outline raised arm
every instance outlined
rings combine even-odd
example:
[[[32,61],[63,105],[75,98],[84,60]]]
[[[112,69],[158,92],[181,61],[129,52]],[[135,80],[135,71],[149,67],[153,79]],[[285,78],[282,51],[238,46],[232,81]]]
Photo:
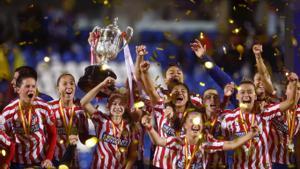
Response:
[[[144,56],[148,54],[148,51],[146,50],[146,46],[142,45],[138,46],[136,46],[136,57],[135,68],[135,72],[137,79],[137,80],[141,81],[141,74],[140,65],[142,62],[143,60],[144,62]]]
[[[115,83],[115,79],[111,77],[107,77],[107,78],[92,89],[80,100],[80,103],[83,108],[89,112],[87,113],[93,113],[97,111],[97,109],[89,102],[91,102],[93,98],[95,98],[98,93],[99,93],[101,89],[106,88],[107,88]]]
[[[253,126],[250,131],[251,132],[248,132],[245,136],[239,137],[231,141],[225,141],[223,146],[223,150],[227,151],[228,150],[233,150],[239,147],[244,144],[248,141],[252,139],[258,132],[258,128],[257,126]]]
[[[258,44],[254,44],[256,45],[253,45],[252,50],[255,56],[257,69],[259,74],[262,76],[262,81],[266,91],[269,95],[275,95],[276,93],[272,84],[271,77],[265,65],[261,54],[263,50],[262,49],[262,45]]]
[[[210,68],[205,67],[207,68],[206,69],[209,74],[214,80],[221,88],[224,88],[227,83],[233,82],[232,78],[226,73],[220,69],[220,67],[214,63],[213,64],[213,60],[209,57],[205,55],[206,51],[206,45],[203,46],[199,40],[198,39],[194,39],[196,40],[190,44],[191,48],[194,52],[196,56],[200,59],[201,63],[204,64],[207,62],[210,62],[214,65]]]
[[[297,94],[296,90],[297,88],[297,84],[299,80],[297,75],[294,73],[290,73],[288,77],[287,76],[289,83],[287,87],[288,89],[286,90],[290,90],[290,94],[292,95],[287,96],[287,99],[283,101],[279,104],[279,109],[280,107],[281,112],[284,112],[296,104],[297,104],[296,101]]]
[[[154,83],[151,79],[149,75],[148,71],[150,67],[150,63],[147,61],[143,61],[140,65],[141,74],[141,78],[144,85],[144,89],[147,94],[149,95],[150,99],[153,104],[156,104],[160,102],[162,98],[159,95],[155,88]]]
[[[144,115],[141,120],[142,125],[146,128],[151,140],[154,144],[160,146],[164,146],[162,147],[166,146],[167,141],[166,139],[159,136],[159,135],[152,126],[151,121],[151,115]]]

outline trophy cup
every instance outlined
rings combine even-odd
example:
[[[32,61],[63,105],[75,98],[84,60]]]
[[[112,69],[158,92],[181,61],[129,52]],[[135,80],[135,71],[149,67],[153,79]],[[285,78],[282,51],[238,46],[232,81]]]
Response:
[[[105,64],[110,60],[116,59],[118,53],[127,45],[131,38],[133,34],[133,29],[128,26],[126,32],[122,32],[117,25],[118,18],[115,18],[113,24],[108,25],[104,28],[97,26],[92,31],[94,38],[90,43],[91,47],[91,65],[85,68],[85,74],[79,80],[78,85],[80,89],[86,92],[93,88],[108,77],[112,77],[116,79],[117,77],[115,73],[112,70],[105,68]],[[101,91],[96,95],[99,97],[107,97],[109,92],[105,91]],[[109,90],[113,91],[115,87],[111,86]]]

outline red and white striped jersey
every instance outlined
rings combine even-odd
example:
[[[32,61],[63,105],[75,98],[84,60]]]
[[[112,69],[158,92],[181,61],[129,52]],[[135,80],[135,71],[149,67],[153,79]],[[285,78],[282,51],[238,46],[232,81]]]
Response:
[[[97,169],[120,169],[125,168],[127,160],[128,153],[135,153],[128,151],[130,145],[134,138],[134,134],[131,132],[130,125],[124,121],[123,129],[122,134],[121,132],[121,127],[115,127],[109,116],[106,115],[101,112],[95,112],[92,117],[92,120],[95,126],[96,134],[99,140],[96,151],[94,155],[92,164],[92,168]],[[121,133],[121,138],[117,137]],[[116,132],[114,134],[114,127]]]
[[[173,125],[167,117],[165,117],[164,112],[165,106],[162,101],[161,103],[158,104],[154,106],[154,111],[152,114],[154,115],[157,127],[157,130],[160,136],[160,137],[164,137],[166,138],[171,136],[175,136],[175,132],[174,128],[172,128]],[[156,146],[153,161],[153,165],[159,168],[167,169],[171,169],[172,167],[172,161],[174,161],[176,154],[176,152],[166,147]]]
[[[51,126],[54,125],[55,118],[51,110],[49,105],[45,102],[39,99],[35,99],[32,104],[32,118],[31,118],[29,134],[26,135],[23,127],[20,115],[19,104],[19,98],[5,107],[1,115],[1,117],[5,119],[5,124],[0,124],[0,128],[5,130],[5,132],[11,136],[13,141],[16,143],[15,155],[13,161],[13,162],[21,164],[32,164],[39,163],[46,159],[46,155],[45,148],[48,148],[46,142],[46,138],[45,133],[47,125]],[[29,113],[24,112],[25,115]]]
[[[0,148],[6,149],[11,145],[11,141],[9,137],[8,136],[4,131],[0,130]]]
[[[182,137],[167,137],[167,143],[166,147],[176,152],[176,156],[172,162],[172,168],[175,169],[185,169],[185,165],[186,158],[190,156],[191,158],[192,153],[195,151],[196,145],[185,145],[184,140],[184,136],[180,136]],[[207,168],[208,156],[209,153],[213,153],[218,151],[222,151],[223,149],[224,142],[223,141],[219,141],[215,139],[211,136],[205,134],[205,141],[200,145],[199,149],[196,153],[194,159],[193,157],[193,162],[191,166],[191,169],[203,169]]]
[[[235,151],[233,159],[233,168],[245,169],[250,168],[271,168],[271,161],[269,155],[269,146],[268,140],[270,129],[270,120],[277,116],[280,116],[281,114],[278,104],[266,107],[262,113],[258,114],[241,112],[239,108],[235,109],[230,113],[226,114],[221,124],[223,129],[228,130],[230,136],[234,138],[244,136],[250,129],[252,122],[257,124],[260,130],[260,134],[256,136],[250,141],[249,141]]]
[[[290,133],[288,126],[287,115],[283,115],[275,118],[271,120],[270,142],[270,148],[269,150],[272,161],[272,162],[276,163],[285,164],[290,164],[290,159],[293,154],[294,153],[289,153],[288,149],[289,139],[289,131]],[[294,125],[295,125],[293,133],[294,137],[298,132],[300,128],[300,106],[299,104],[295,112],[295,121]]]
[[[68,142],[67,133],[63,120],[62,114],[63,114],[68,126],[69,124],[72,112],[72,108],[68,109],[63,109],[64,112],[62,113],[60,109],[60,103],[59,105],[60,100],[54,100],[49,102],[48,102],[55,116],[56,120],[57,137],[56,142],[56,146],[54,155],[54,159],[59,161],[63,156],[66,150],[67,146],[67,140]],[[79,114],[84,114],[84,113],[83,109],[79,106],[75,106],[74,109],[74,114],[72,122],[71,134],[78,134],[77,127],[79,125],[77,125],[79,117]]]
[[[209,119],[206,115],[206,114],[204,115],[205,129],[204,127],[205,132],[211,135],[216,139],[221,140],[219,141],[224,140],[227,138],[228,134],[223,133],[222,126],[221,128],[221,123],[226,113],[223,113],[223,111],[219,113],[217,117],[213,119],[211,118]],[[218,151],[216,152],[207,154],[207,166],[211,166],[207,168],[225,168],[225,167],[227,164],[225,151]]]

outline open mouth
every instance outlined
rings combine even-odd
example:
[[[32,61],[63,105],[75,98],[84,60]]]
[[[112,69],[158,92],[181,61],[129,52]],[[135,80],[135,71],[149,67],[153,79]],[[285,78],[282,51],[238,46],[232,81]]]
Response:
[[[182,95],[178,95],[176,98],[176,103],[182,103],[184,99]]]
[[[209,106],[213,109],[216,109],[217,107],[217,105],[216,104],[212,104]]]
[[[73,92],[73,90],[71,89],[66,89],[65,93],[68,95],[71,95]]]
[[[28,96],[30,99],[33,98],[33,94],[31,93],[29,93]]]
[[[192,130],[194,132],[198,132],[200,129],[200,125],[192,125],[191,131]]]

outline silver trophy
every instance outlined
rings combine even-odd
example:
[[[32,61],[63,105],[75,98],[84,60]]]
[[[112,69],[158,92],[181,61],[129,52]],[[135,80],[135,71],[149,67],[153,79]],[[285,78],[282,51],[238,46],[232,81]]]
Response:
[[[132,37],[133,33],[133,29],[128,26],[125,33],[119,29],[117,24],[118,18],[115,18],[113,24],[108,25],[104,28],[97,26],[94,28],[92,33],[94,37],[89,41],[91,46],[91,65],[86,68],[84,75],[79,80],[78,84],[79,88],[85,92],[87,92],[93,88],[101,82],[108,76],[112,77],[116,79],[117,77],[115,73],[111,70],[106,68],[104,70],[104,65],[110,60],[116,59],[118,53],[126,46]],[[100,97],[104,97],[108,96],[110,92],[104,91],[100,91],[97,96]],[[111,86],[109,91],[112,91],[116,88],[113,86]]]
[[[94,47],[94,50],[98,58],[97,59],[96,63],[101,64],[99,65],[104,64],[108,62],[108,60],[112,60],[116,58],[118,53],[122,50],[132,37],[133,33],[133,29],[132,28],[128,26],[126,30],[126,32],[123,32],[119,29],[117,24],[118,18],[114,18],[113,24],[111,24],[103,28],[97,26],[92,30],[98,35],[99,35],[92,47]]]

